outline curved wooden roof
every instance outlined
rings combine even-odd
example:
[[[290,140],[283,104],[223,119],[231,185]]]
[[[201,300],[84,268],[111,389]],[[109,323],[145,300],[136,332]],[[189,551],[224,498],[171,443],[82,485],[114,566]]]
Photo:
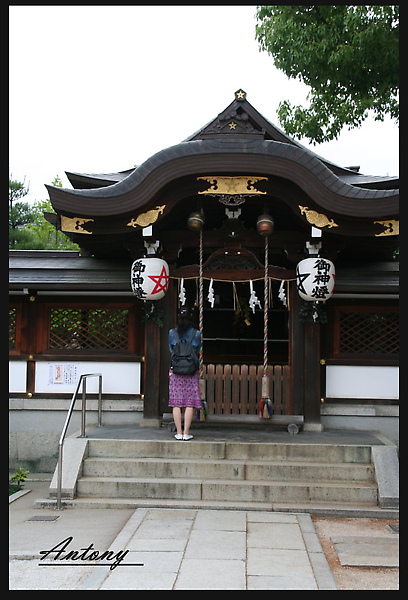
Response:
[[[397,190],[370,190],[354,186],[342,181],[309,151],[291,145],[273,141],[237,139],[232,141],[211,139],[185,142],[158,152],[120,182],[103,188],[80,190],[70,190],[47,186],[53,206],[57,213],[71,213],[77,216],[92,217],[110,216],[135,212],[145,207],[163,187],[176,179],[187,176],[219,173],[230,175],[247,172],[253,175],[282,177],[298,185],[320,208],[334,213],[355,217],[386,217],[398,214],[398,204],[399,194]]]
[[[298,186],[322,210],[348,217],[379,218],[395,218],[398,213],[398,189],[386,189],[393,181],[398,187],[396,178],[368,179],[367,186],[363,187],[367,179],[352,170],[339,167],[320,157],[291,139],[257,112],[246,99],[246,93],[239,89],[235,94],[235,100],[215,119],[184,141],[157,153],[132,170],[120,173],[121,180],[111,184],[116,179],[114,174],[98,179],[102,187],[94,188],[90,187],[98,176],[83,175],[82,181],[87,187],[80,189],[66,189],[47,186],[52,204],[57,214],[72,215],[85,218],[109,217],[136,214],[154,206],[155,200],[166,185],[183,178],[210,174],[229,175],[248,174],[274,178],[278,177]],[[71,174],[79,182],[81,177]],[[197,182],[196,194],[201,189]],[[371,189],[378,183],[378,189]]]

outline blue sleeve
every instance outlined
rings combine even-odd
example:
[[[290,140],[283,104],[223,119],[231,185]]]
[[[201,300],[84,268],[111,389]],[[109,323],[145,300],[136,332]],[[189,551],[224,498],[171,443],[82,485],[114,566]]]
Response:
[[[174,346],[176,342],[175,343],[175,339],[174,334],[172,329],[170,329],[169,332],[169,349],[171,353],[172,351]]]
[[[200,348],[201,344],[201,334],[199,330],[197,330],[192,342],[198,356]]]

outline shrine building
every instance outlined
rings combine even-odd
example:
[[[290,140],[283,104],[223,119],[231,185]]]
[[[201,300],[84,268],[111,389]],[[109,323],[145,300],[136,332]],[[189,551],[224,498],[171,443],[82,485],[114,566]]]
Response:
[[[175,326],[177,309],[182,304],[194,306],[203,341],[200,370],[209,422],[213,419],[258,419],[266,374],[273,419],[278,416],[297,417],[305,430],[321,431],[326,428],[380,431],[395,443],[398,433],[398,359],[399,345],[398,220],[399,178],[360,174],[358,166],[340,167],[310,151],[269,122],[248,101],[243,90],[236,91],[234,99],[219,115],[179,144],[161,150],[140,165],[118,173],[96,174],[66,172],[73,189],[46,186],[55,213],[45,217],[80,247],[80,251],[10,251],[10,394],[14,455],[42,433],[45,447],[32,450],[35,460],[48,460],[60,432],[69,402],[81,373],[102,373],[104,422],[159,426],[168,409],[169,329]],[[296,269],[307,258],[322,259],[335,267],[335,287],[328,297],[315,292],[307,300],[300,294],[305,276]],[[161,266],[156,273],[141,272],[140,261],[156,258]],[[87,383],[92,405],[97,395],[96,379]],[[152,285],[149,294],[143,286],[144,279]],[[388,150],[378,141],[379,154]]]

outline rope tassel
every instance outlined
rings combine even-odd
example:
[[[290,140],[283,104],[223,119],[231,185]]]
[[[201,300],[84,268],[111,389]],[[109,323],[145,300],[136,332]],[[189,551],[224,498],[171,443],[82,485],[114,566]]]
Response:
[[[268,263],[268,237],[265,235],[265,262],[264,285],[264,348],[263,366],[262,389],[262,395],[260,403],[259,416],[262,418],[269,418],[273,415],[272,407],[272,403],[269,396],[268,358],[268,319],[269,297]]]
[[[201,421],[205,421],[208,415],[207,404],[205,397],[205,381],[204,376],[203,353],[203,234],[202,229],[200,229],[199,240],[199,328],[201,335],[201,341],[199,353],[199,377],[200,395],[202,408],[197,411],[197,419]]]

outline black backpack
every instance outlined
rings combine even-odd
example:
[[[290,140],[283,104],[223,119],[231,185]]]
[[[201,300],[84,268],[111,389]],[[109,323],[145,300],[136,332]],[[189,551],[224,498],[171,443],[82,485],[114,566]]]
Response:
[[[187,341],[181,341],[177,333],[177,329],[172,329],[176,339],[176,343],[172,351],[171,360],[171,365],[174,374],[185,375],[189,375],[193,374],[198,370],[199,364],[198,358],[192,342],[197,330],[193,329],[192,333]]]

